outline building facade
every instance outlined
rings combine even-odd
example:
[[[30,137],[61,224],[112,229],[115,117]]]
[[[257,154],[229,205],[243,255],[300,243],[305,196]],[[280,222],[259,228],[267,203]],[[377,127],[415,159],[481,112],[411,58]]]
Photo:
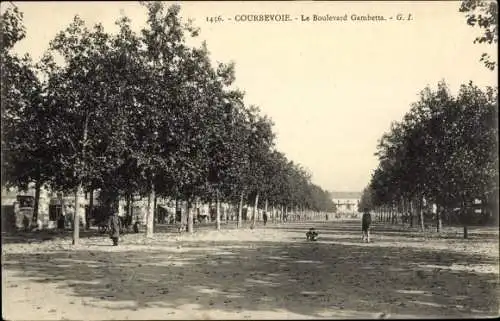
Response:
[[[361,192],[331,192],[331,196],[332,200],[336,207],[336,212],[339,214],[345,214],[358,215],[358,208],[361,197]]]

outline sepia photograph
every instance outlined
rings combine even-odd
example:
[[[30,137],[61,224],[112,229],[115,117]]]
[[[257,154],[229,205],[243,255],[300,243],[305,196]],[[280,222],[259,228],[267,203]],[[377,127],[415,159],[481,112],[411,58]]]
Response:
[[[396,319],[499,318],[500,312],[499,245],[498,76],[498,2],[491,0],[441,1],[1,1],[1,229],[2,319],[7,320],[105,320]]]

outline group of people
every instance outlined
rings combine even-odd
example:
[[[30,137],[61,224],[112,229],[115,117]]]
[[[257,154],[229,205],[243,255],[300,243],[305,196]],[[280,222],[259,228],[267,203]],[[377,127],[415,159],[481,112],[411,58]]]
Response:
[[[121,221],[116,212],[112,212],[108,220],[108,228],[111,240],[113,241],[113,246],[117,246],[119,241],[121,226]],[[371,215],[369,209],[365,207],[362,219],[362,241],[370,242],[370,235]],[[306,234],[307,241],[317,241],[319,237],[319,233],[312,226]],[[134,227],[134,231],[138,232],[137,221]],[[267,215],[264,215],[264,221],[267,222]]]
[[[370,242],[370,226],[372,221],[370,212],[368,208],[365,208],[364,211],[362,218],[361,226],[362,232],[362,241]],[[306,239],[309,241],[317,241],[319,237],[319,233],[316,231],[314,227],[311,227],[307,233],[306,231]]]

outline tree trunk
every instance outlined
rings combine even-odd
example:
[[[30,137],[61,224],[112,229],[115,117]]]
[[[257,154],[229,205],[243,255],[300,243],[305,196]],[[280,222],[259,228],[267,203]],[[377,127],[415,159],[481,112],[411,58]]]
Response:
[[[464,218],[464,215],[461,215],[461,219],[463,226],[463,237],[464,239],[468,239],[468,219],[472,216],[473,212],[472,201],[471,203],[468,199],[464,202],[464,206],[463,207],[465,216]]]
[[[79,237],[79,225],[78,208],[79,204],[78,195],[82,187],[81,178],[82,180],[82,172],[77,171],[77,177],[79,181],[77,186],[75,190],[75,204],[74,217],[73,240],[72,245],[78,245]],[[85,163],[86,149],[88,133],[88,124],[90,116],[87,113],[84,123],[82,142],[83,142],[82,147],[82,151],[81,149],[82,154],[81,169],[85,168]]]
[[[264,213],[267,217],[268,220],[269,218],[269,216],[267,212],[268,212],[268,200],[266,197],[264,209]]]
[[[148,196],[147,204],[146,221],[146,237],[150,237],[149,225],[150,217],[152,202],[151,197],[151,193],[149,193]]]
[[[187,223],[187,231],[192,234],[194,232],[193,227],[193,215],[192,204],[191,200],[188,199],[186,202]]]
[[[175,198],[175,202],[174,219],[174,224],[178,223],[177,222],[177,213],[179,209],[179,202],[177,198]],[[182,223],[182,214],[180,219],[181,221]]]
[[[243,204],[244,194],[242,191],[240,195],[240,200],[238,209],[237,220],[237,228],[240,228],[242,223],[242,218]]]
[[[130,203],[131,196],[128,194],[125,195],[126,207],[124,224],[124,228],[125,226],[128,230],[129,217],[129,213]]]
[[[39,178],[35,183],[35,195],[33,213],[32,220],[34,224],[36,224],[38,219],[39,213],[39,202],[40,198],[41,184]]]
[[[148,196],[148,209],[146,219],[146,237],[149,238],[153,236],[154,230],[154,213],[155,211],[153,207],[154,207],[154,201],[156,197],[155,192],[155,188],[154,184],[153,179],[151,179],[150,184],[150,192]]]
[[[228,222],[228,218],[229,208],[230,206],[227,202],[225,207],[224,205],[222,208],[222,220],[226,225]]]
[[[74,205],[73,226],[73,237],[72,244],[74,245],[78,245],[79,241],[79,220],[78,209],[80,204],[79,203],[79,192],[81,188],[81,184],[79,184],[76,189],[75,187],[74,196]]]
[[[413,218],[414,214],[413,216],[414,206],[413,202],[410,198],[409,203],[409,220],[410,226],[412,229],[413,225]]]
[[[400,212],[401,218],[401,222],[404,226],[405,221],[406,209],[405,205],[406,207],[405,199],[406,198],[402,197],[401,204],[401,214]]]
[[[183,225],[185,231],[186,229],[187,231],[188,218],[188,214],[186,210],[187,203],[185,202],[187,201],[182,201],[180,206],[181,212],[181,225]],[[184,209],[183,207],[184,205]]]
[[[86,215],[87,223],[86,225],[89,230],[90,227],[90,219],[92,216],[93,212],[94,196],[94,192],[93,188],[90,188],[89,193],[89,201],[88,214]]]
[[[153,205],[153,231],[154,231],[156,226],[158,222],[158,215],[157,202],[157,198],[158,198],[156,194],[155,195]]]
[[[421,196],[418,200],[418,207],[420,220],[421,230],[423,232],[425,232],[425,224],[424,217],[423,204],[423,200]]]
[[[436,207],[436,211],[437,225],[436,224],[437,233],[440,233],[442,229],[442,217],[441,213],[443,208],[441,206],[437,205]]]
[[[258,207],[259,193],[257,192],[256,194],[254,207],[253,210],[252,224],[252,228],[254,228],[256,224],[256,220],[258,213]]]
[[[407,211],[406,206],[406,201],[404,197],[402,199],[402,205],[401,210],[402,222],[404,226],[404,223],[406,223],[406,219],[405,221]]]
[[[208,222],[212,222],[212,209],[213,199],[211,198],[208,205]]]
[[[133,217],[132,206],[133,198],[132,194],[129,193],[127,196],[127,211],[126,216],[127,228],[129,228],[131,223],[132,223]]]
[[[220,202],[219,195],[219,191],[217,188],[216,193],[216,229],[219,230],[220,230]]]

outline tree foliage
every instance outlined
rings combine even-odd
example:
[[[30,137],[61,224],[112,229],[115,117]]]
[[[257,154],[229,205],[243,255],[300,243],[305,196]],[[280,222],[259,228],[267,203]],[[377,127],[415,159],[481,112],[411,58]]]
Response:
[[[462,85],[456,98],[451,94],[445,83],[441,82],[435,91],[428,87],[421,92],[419,101],[415,103],[401,121],[392,125],[390,131],[383,135],[379,143],[377,154],[379,158],[379,165],[374,172],[370,183],[363,195],[363,202],[377,206],[398,204],[402,200],[424,199],[429,203],[433,203],[449,211],[469,205],[476,199],[491,199],[498,191],[498,128],[496,122],[498,115],[497,90],[492,88],[481,89],[472,83]]]
[[[474,40],[474,43],[498,44],[498,2],[487,0],[463,0],[459,11],[466,14],[467,24],[474,27],[478,27],[483,30],[483,33]],[[486,53],[483,53],[480,60],[484,63],[485,66],[491,70],[494,70],[498,63],[491,56]]]
[[[17,185],[38,179],[56,190],[71,191],[80,188],[87,190],[102,189],[107,195],[126,196],[137,194],[150,197],[150,203],[158,197],[176,198],[191,203],[198,199],[208,201],[216,197],[229,202],[237,202],[243,194],[249,203],[259,195],[276,206],[298,206],[318,211],[327,211],[333,208],[327,192],[312,183],[310,174],[275,150],[272,120],[261,114],[259,107],[245,105],[243,92],[234,88],[235,75],[233,63],[212,63],[206,42],[196,47],[188,45],[188,39],[197,36],[200,31],[188,23],[183,22],[178,5],[166,6],[159,2],[143,2],[148,24],[136,33],[129,18],[123,16],[117,20],[118,32],[114,34],[106,32],[101,24],[90,27],[78,16],[50,42],[48,49],[38,64],[32,64],[29,59],[20,59],[10,53],[13,44],[25,36],[18,9],[7,10],[3,17],[2,69],[6,68],[6,87],[2,86],[3,107],[2,120],[6,125],[2,143],[7,152],[5,169],[8,183]],[[22,169],[36,169],[35,173],[22,173]]]

